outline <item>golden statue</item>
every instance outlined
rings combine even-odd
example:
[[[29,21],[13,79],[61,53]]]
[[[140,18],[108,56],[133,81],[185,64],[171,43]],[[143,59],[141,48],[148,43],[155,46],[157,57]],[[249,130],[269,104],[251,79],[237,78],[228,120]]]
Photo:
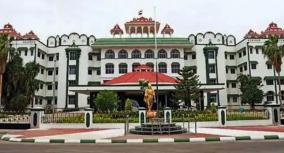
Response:
[[[144,92],[145,92],[144,97],[144,102],[146,103],[147,107],[147,115],[149,118],[153,118],[156,117],[156,112],[154,112],[152,111],[153,101],[155,94],[155,92],[150,83],[148,83],[148,87],[146,88]]]

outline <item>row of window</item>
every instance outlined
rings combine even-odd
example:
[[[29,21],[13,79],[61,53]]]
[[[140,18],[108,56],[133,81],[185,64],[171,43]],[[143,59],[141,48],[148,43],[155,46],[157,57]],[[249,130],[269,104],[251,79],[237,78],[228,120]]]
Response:
[[[50,69],[48,70],[46,70],[48,75],[51,76],[53,75],[54,70],[52,69],[53,70]],[[40,73],[43,74],[45,73],[45,69],[44,68],[40,68]],[[57,76],[58,74],[58,68],[56,68],[55,73]]]
[[[107,63],[105,66],[105,73],[108,74],[113,74],[114,72],[114,64],[110,63]],[[167,73],[167,64],[163,62],[162,62],[158,64],[158,71],[161,73]],[[118,67],[119,67],[119,73],[121,74],[123,73],[127,73],[128,71],[128,65],[125,63],[120,63]],[[180,69],[180,64],[176,62],[175,62],[171,64],[171,72],[174,73],[178,73]],[[134,72],[135,68],[141,64],[138,63],[133,63],[132,66],[132,72]],[[146,65],[152,68],[154,68],[154,64],[152,63],[146,63]]]
[[[139,50],[136,49],[131,52],[131,58],[137,59],[142,57],[142,54],[140,50]],[[147,49],[144,54],[144,58],[155,58],[154,51],[150,49]],[[115,58],[115,54],[113,50],[107,50],[105,53],[105,58],[108,59],[113,59]],[[125,50],[120,50],[118,53],[118,58],[123,59],[129,58],[128,57],[128,52]],[[174,49],[170,52],[170,58],[180,58],[180,52],[178,50]],[[168,56],[166,50],[162,49],[158,51],[158,58],[168,58]]]
[[[233,83],[227,83],[227,88],[231,88],[229,87],[233,88],[237,88],[237,83],[235,82],[231,82]]]
[[[41,98],[37,98],[36,96],[35,101],[35,105],[42,105],[43,103],[43,99]],[[52,104],[52,99],[47,99],[47,104],[50,105]],[[57,98],[55,98],[55,102],[54,100],[55,105],[57,105]]]
[[[274,85],[274,80],[270,79],[267,79],[266,81],[266,85]],[[281,86],[282,85],[284,85],[284,80],[282,78],[280,81]],[[278,81],[276,81],[277,83],[278,85]]]
[[[47,86],[47,90],[52,90],[53,89],[53,85],[52,84],[48,84]],[[39,89],[43,89],[44,86],[45,85],[41,83],[39,86]],[[58,85],[56,83],[55,85],[55,90],[59,89],[58,88]]]

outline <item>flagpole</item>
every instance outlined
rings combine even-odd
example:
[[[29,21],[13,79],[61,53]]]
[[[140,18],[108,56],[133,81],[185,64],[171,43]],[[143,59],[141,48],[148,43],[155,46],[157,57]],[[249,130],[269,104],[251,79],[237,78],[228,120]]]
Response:
[[[159,95],[158,80],[158,64],[157,60],[158,58],[157,43],[157,35],[156,37],[157,32],[157,28],[156,25],[157,27],[156,18],[156,6],[154,6],[154,33],[155,47],[155,51],[157,54],[156,59],[155,63],[156,61],[156,98],[157,116],[159,116],[158,109],[159,111]]]

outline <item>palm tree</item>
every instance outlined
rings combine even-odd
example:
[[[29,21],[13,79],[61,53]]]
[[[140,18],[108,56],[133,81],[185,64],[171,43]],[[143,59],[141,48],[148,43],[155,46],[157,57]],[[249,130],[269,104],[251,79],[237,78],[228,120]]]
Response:
[[[3,74],[5,73],[7,61],[8,54],[9,44],[11,40],[7,35],[5,35],[1,34],[0,37],[0,106],[2,103],[1,104],[2,94],[2,82]]]
[[[282,104],[281,99],[281,84],[280,79],[281,79],[280,75],[282,62],[282,58],[284,55],[284,50],[283,46],[278,46],[278,37],[274,36],[272,36],[266,41],[265,41],[263,53],[264,53],[264,56],[268,58],[269,62],[271,62],[274,68],[277,73],[277,78],[279,93],[279,100],[280,104]]]

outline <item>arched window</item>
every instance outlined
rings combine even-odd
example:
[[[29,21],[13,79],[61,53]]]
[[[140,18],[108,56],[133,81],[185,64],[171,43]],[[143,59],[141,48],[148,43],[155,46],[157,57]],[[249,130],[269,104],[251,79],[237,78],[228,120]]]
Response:
[[[146,65],[152,68],[153,71],[154,69],[154,64],[150,62],[146,63]]]
[[[146,57],[144,58],[154,58],[154,51],[149,49],[149,50],[146,51],[144,56]]]
[[[141,52],[138,50],[134,50],[133,52],[132,50],[131,57],[135,59],[140,58],[141,58]]]
[[[127,64],[125,63],[120,63],[119,66],[119,72],[120,74],[125,73],[127,73]]]
[[[267,101],[274,101],[274,92],[272,91],[268,91],[266,95],[267,99]]]
[[[108,59],[114,59],[115,57],[115,55],[114,51],[110,50],[107,50],[105,53],[105,58]]]
[[[114,72],[114,64],[110,63],[107,63],[105,66],[105,70],[106,74],[113,74]]]
[[[180,53],[177,49],[173,49],[171,52],[171,58],[180,58]]]
[[[132,72],[134,72],[136,67],[141,65],[139,64],[141,63],[133,63],[132,66]]]
[[[128,58],[128,54],[126,50],[120,50],[118,54],[118,58],[123,59],[124,59]]]
[[[172,73],[178,73],[180,69],[180,64],[176,62],[175,62],[171,64]]]
[[[163,62],[161,62],[160,64],[159,62],[158,68],[160,73],[167,73],[167,64]]]
[[[167,52],[163,49],[162,49],[158,51],[158,58],[167,58]]]

